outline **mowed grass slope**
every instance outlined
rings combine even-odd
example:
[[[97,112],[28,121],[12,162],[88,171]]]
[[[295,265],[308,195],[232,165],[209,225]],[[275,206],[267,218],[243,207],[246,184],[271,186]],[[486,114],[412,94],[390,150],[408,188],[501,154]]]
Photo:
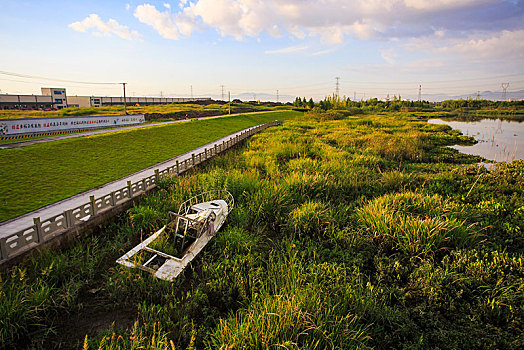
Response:
[[[0,222],[12,218],[133,173],[245,128],[279,119],[293,118],[303,113],[290,111],[283,112],[271,112],[253,115],[245,115],[204,120],[165,126],[123,131],[106,134],[63,140],[17,148],[0,150],[0,205]]]

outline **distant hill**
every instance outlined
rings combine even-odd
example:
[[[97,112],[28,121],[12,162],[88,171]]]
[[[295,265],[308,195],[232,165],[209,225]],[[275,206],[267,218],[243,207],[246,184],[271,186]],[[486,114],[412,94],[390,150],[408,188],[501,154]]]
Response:
[[[422,94],[422,99],[425,100],[435,102],[452,99],[469,99],[467,98],[476,99],[477,97],[477,92],[473,92],[469,94],[458,95],[436,94]],[[491,92],[493,91],[481,91],[480,94],[480,99],[493,100],[502,100],[502,91]],[[517,91],[508,91],[505,98],[515,100],[520,100],[524,99],[524,90]],[[410,96],[407,98],[414,100],[418,99],[418,96]]]

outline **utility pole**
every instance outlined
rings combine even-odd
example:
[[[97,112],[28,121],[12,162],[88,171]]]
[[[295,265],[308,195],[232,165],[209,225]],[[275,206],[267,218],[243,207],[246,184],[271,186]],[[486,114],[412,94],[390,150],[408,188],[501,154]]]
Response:
[[[418,98],[419,103],[421,100],[421,85],[419,85]]]
[[[229,114],[231,114],[231,95],[229,90],[228,92],[229,108]]]
[[[502,100],[504,101],[506,100],[506,96],[507,90],[509,86],[509,83],[502,83],[501,86],[503,91],[502,94]]]
[[[336,78],[336,95],[338,98],[339,94],[339,81],[340,77],[336,77],[335,80]]]
[[[124,114],[127,115],[126,93],[126,84],[128,83],[121,83],[123,86],[124,105]]]
[[[276,101],[278,104],[279,100],[279,91],[277,88],[276,93]]]
[[[224,85],[221,85],[221,91],[222,101],[224,101]]]

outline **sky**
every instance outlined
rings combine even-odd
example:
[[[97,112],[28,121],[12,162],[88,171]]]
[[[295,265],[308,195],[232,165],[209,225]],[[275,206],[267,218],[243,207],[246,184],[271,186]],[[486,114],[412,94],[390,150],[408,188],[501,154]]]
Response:
[[[501,83],[509,83],[508,91],[524,90],[524,0],[273,0],[75,1],[0,0],[0,93],[39,94],[41,86],[66,87],[69,95],[121,96],[121,82],[127,82],[128,96],[196,96],[221,98],[222,86],[234,96],[245,94],[276,101],[277,89],[280,100],[297,96],[313,97],[316,101],[335,92],[338,77],[339,95],[357,99],[400,95],[404,98],[416,99],[420,86],[422,97],[437,94],[455,95],[502,90]]]

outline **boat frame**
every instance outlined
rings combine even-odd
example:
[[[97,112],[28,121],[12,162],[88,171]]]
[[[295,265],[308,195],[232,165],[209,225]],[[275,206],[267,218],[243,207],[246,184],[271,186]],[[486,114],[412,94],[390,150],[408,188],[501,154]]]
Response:
[[[180,205],[178,213],[168,212],[167,224],[115,261],[124,266],[140,269],[151,273],[158,278],[169,281],[173,281],[205,246],[222,226],[234,206],[234,198],[227,190],[214,190],[199,194],[185,201]],[[174,234],[174,245],[180,244],[183,256],[177,257],[149,247],[155,241],[164,234]],[[143,263],[137,258],[144,252],[149,253],[153,256]],[[158,260],[164,261],[157,269],[149,265]],[[194,240],[187,248],[183,248],[188,240]]]

